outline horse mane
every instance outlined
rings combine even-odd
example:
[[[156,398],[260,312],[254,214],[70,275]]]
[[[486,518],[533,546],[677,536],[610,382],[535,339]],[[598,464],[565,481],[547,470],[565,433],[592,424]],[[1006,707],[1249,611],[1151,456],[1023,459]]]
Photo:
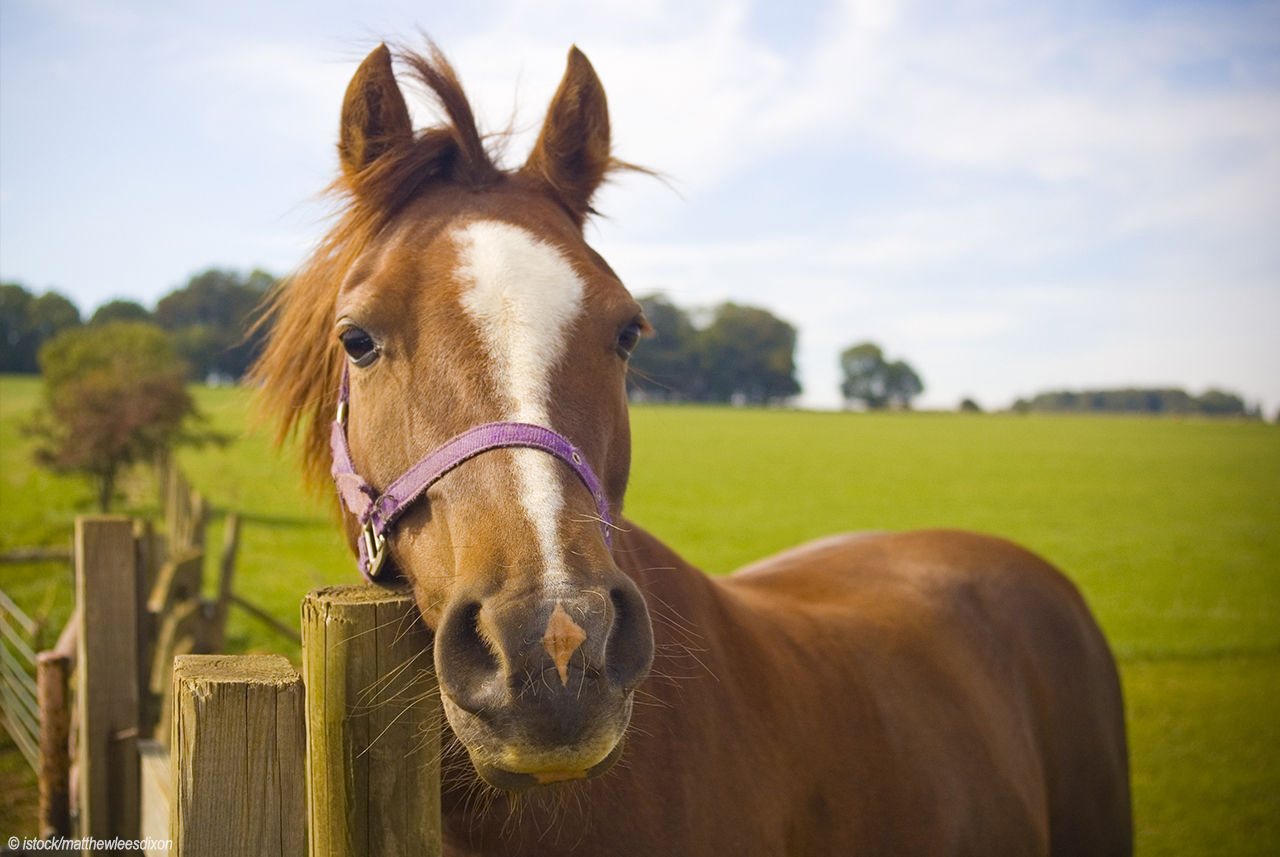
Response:
[[[404,141],[387,142],[387,148],[362,170],[345,169],[322,194],[337,203],[336,221],[309,258],[268,296],[256,326],[270,328],[267,346],[250,371],[249,381],[260,389],[259,408],[276,421],[275,443],[279,446],[301,432],[301,461],[308,484],[318,491],[328,482],[330,426],[339,391],[343,357],[332,331],[338,290],[347,270],[401,209],[425,190],[448,183],[479,190],[500,182],[507,174],[498,167],[477,128],[471,106],[452,67],[433,42],[425,55],[398,48],[396,56],[433,100],[442,123],[419,131]]]

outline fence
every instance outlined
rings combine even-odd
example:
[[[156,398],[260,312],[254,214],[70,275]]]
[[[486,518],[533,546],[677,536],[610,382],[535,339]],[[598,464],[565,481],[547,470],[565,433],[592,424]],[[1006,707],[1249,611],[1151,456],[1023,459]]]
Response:
[[[281,656],[201,655],[221,647],[227,607],[239,601],[230,590],[239,525],[228,515],[217,600],[200,600],[202,560],[195,528],[190,539],[166,540],[145,523],[114,515],[77,518],[75,536],[77,611],[54,650],[37,655],[38,686],[23,704],[41,786],[40,835],[173,841],[175,855],[251,853],[291,855],[439,854],[439,735],[442,723],[429,639],[410,594],[366,586],[336,587],[312,593],[302,604],[303,675]],[[33,624],[18,610],[0,602],[23,630]],[[75,687],[74,706],[70,705],[69,678]]]
[[[39,713],[37,685],[30,675],[35,671],[36,651],[39,647],[40,624],[29,617],[0,591],[0,703],[0,722],[13,738],[16,745],[33,767],[38,765]]]
[[[239,517],[232,513],[226,516],[216,599],[201,599],[208,505],[176,468],[161,462],[157,470],[164,517],[163,532],[146,522],[118,516],[88,516],[77,519],[73,549],[35,548],[11,550],[0,556],[3,562],[74,561],[76,585],[76,609],[53,649],[42,653],[42,621],[49,604],[32,619],[0,591],[0,722],[37,773],[40,782],[39,833],[42,837],[76,835],[107,839],[137,833],[140,822],[139,788],[142,772],[157,765],[154,748],[168,743],[172,718],[172,663],[181,654],[222,651],[228,610],[233,603],[298,642],[299,633],[235,594],[232,588],[240,531]]]
[[[360,855],[440,855],[439,744],[442,719],[431,659],[430,640],[410,594],[365,586],[348,586],[315,591],[303,602],[303,677],[280,656],[182,656],[174,668],[175,709],[168,774],[168,827],[144,829],[144,835],[173,838],[175,853],[184,856],[253,853],[283,857],[356,857]],[[164,816],[163,807],[148,805],[143,812],[154,823]],[[154,786],[144,793],[160,800],[165,790]]]

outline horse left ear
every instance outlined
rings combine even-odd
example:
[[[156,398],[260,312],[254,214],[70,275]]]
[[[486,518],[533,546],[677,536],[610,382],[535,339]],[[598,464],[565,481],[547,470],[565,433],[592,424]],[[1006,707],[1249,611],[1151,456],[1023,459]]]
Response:
[[[339,154],[344,173],[354,177],[392,147],[412,140],[413,129],[406,103],[394,76],[391,53],[386,45],[382,43],[363,61],[349,85],[344,98],[340,127]]]
[[[590,200],[614,164],[610,154],[610,131],[606,97],[603,87],[590,63],[581,51],[574,47],[569,52],[566,72],[553,99],[538,139],[521,172],[543,181],[581,226],[590,209]]]

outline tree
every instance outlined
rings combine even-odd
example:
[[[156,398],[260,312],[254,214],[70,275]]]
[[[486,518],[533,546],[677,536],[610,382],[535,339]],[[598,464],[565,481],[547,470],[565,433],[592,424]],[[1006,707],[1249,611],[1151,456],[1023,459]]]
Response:
[[[186,286],[165,296],[157,303],[154,315],[157,324],[172,334],[177,352],[190,365],[191,377],[201,379],[216,374],[237,378],[244,374],[260,350],[265,331],[253,331],[253,319],[266,293],[276,282],[270,274],[256,270],[246,276],[234,271],[211,269],[190,278]]]
[[[54,292],[47,292],[37,297],[17,282],[0,284],[0,372],[33,373],[38,371],[38,353],[42,344],[65,329],[79,326],[81,322],[79,311],[70,300]]]
[[[1196,408],[1200,413],[1212,415],[1244,415],[1248,413],[1244,400],[1237,395],[1215,389],[1210,389],[1195,399]]]
[[[763,309],[726,302],[715,308],[712,323],[698,334],[698,353],[703,372],[704,397],[710,400],[762,404],[781,400],[799,393],[801,389],[795,377],[794,353],[797,336],[794,327]]]
[[[653,331],[653,335],[638,346],[630,360],[628,384],[631,391],[649,399],[666,400],[693,399],[697,397],[700,373],[696,350],[697,332],[687,312],[676,306],[662,296],[654,294],[639,299],[645,317]]]
[[[127,300],[113,300],[98,307],[94,312],[89,321],[89,325],[101,325],[113,322],[128,321],[152,322],[152,313],[135,301]]]
[[[149,459],[181,442],[217,439],[211,434],[183,434],[184,420],[197,415],[194,403],[185,387],[187,367],[179,360],[167,335],[153,325],[136,322],[119,322],[65,331],[42,347],[39,357],[45,385],[45,409],[28,429],[43,441],[36,451],[37,462],[59,472],[80,473],[93,483],[100,511],[108,511],[121,469]]]
[[[912,399],[923,391],[923,383],[913,368],[904,361],[887,362],[880,347],[869,341],[850,347],[841,354],[840,362],[844,377],[840,390],[847,401],[862,401],[867,408],[876,409],[892,406],[896,408],[909,408]]]
[[[33,295],[18,283],[2,283],[0,287],[0,372],[25,373],[37,371],[37,366],[35,358],[38,346],[33,348],[29,341],[28,316]]]

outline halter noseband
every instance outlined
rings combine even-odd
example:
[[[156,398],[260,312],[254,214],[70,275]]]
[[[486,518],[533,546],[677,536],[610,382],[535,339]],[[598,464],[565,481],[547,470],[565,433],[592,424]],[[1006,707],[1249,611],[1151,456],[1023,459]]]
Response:
[[[569,466],[593,495],[606,545],[611,548],[612,524],[608,501],[595,474],[577,448],[565,437],[550,429],[530,423],[512,422],[495,422],[478,425],[455,436],[428,454],[380,493],[357,473],[351,458],[346,433],[346,422],[349,399],[349,372],[344,365],[336,417],[331,429],[332,474],[343,506],[357,518],[362,528],[358,541],[359,568],[366,580],[373,582],[381,573],[387,556],[386,543],[388,533],[399,517],[435,483],[451,470],[469,459],[487,451],[506,448],[532,448],[551,454]]]

